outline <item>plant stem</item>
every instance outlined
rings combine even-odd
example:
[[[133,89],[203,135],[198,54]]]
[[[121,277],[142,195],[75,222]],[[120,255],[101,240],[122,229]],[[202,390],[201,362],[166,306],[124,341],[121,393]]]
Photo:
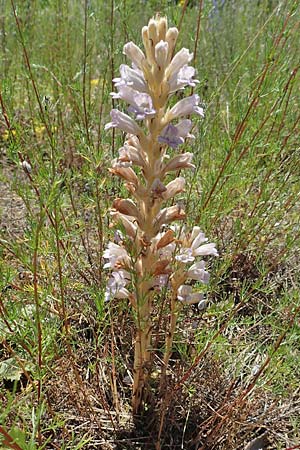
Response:
[[[166,372],[169,362],[172,350],[174,337],[176,326],[178,315],[178,308],[176,308],[177,299],[176,292],[172,296],[170,302],[170,315],[169,330],[166,336],[165,347],[164,357],[163,361],[163,365],[161,373],[160,388],[160,392],[164,388],[166,379]]]

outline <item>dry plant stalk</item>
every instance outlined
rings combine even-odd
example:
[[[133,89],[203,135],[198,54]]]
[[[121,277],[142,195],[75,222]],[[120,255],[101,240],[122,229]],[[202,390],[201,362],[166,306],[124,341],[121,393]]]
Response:
[[[181,176],[172,179],[172,173],[185,169],[193,168],[192,153],[173,154],[175,150],[188,139],[195,138],[190,133],[192,122],[184,117],[194,113],[204,117],[198,94],[194,94],[177,102],[173,107],[167,107],[171,95],[187,86],[195,86],[198,81],[194,79],[195,69],[188,65],[194,55],[184,48],[173,56],[178,34],[177,28],[168,28],[167,18],[157,16],[149,21],[149,25],[142,28],[142,36],[145,53],[131,41],[124,46],[124,54],[132,61],[132,68],[124,64],[120,65],[120,77],[113,79],[118,92],[111,95],[115,98],[123,100],[129,104],[128,115],[116,109],[111,110],[111,121],[105,128],[118,128],[126,133],[125,143],[119,150],[119,157],[113,160],[110,172],[124,180],[126,188],[134,199],[115,199],[111,213],[114,222],[119,228],[115,235],[115,242],[109,242],[103,256],[107,261],[104,267],[112,270],[107,286],[105,297],[107,301],[113,298],[128,299],[135,317],[136,331],[134,357],[132,403],[134,415],[140,413],[146,398],[152,358],[151,335],[153,324],[153,304],[156,292],[164,288],[169,290],[170,308],[169,322],[164,351],[164,365],[161,376],[161,387],[164,383],[165,373],[171,353],[178,314],[184,304],[200,303],[204,307],[203,293],[193,291],[187,280],[194,280],[206,284],[210,278],[203,260],[196,262],[197,256],[218,255],[214,242],[207,244],[207,238],[196,225],[190,233],[185,227],[172,223],[187,218],[181,204],[164,205],[185,189],[185,179]],[[172,156],[167,153],[169,147],[174,150]]]

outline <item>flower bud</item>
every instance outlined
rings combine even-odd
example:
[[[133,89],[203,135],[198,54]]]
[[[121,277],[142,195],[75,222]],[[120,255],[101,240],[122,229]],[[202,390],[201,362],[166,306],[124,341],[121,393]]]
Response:
[[[180,169],[189,168],[195,168],[195,167],[191,162],[193,155],[193,154],[188,152],[183,154],[178,155],[173,158],[164,166],[163,170],[163,174],[165,174],[172,171],[176,171]]]
[[[186,215],[184,211],[180,206],[176,205],[170,207],[168,207],[161,210],[156,217],[155,222],[154,224],[157,231],[159,230],[162,225],[166,225],[170,223],[175,220],[182,220],[186,218]]]
[[[168,26],[167,19],[166,17],[162,17],[158,19],[157,18],[158,25],[157,23],[157,27],[158,39],[161,40],[165,40]]]
[[[175,48],[178,35],[178,29],[175,27],[171,27],[173,28],[169,28],[166,34],[166,41],[168,42],[169,46],[169,58],[168,56],[169,61],[171,60],[173,52]]]
[[[185,180],[183,177],[179,177],[169,182],[166,186],[166,190],[162,195],[163,199],[166,200],[167,200],[174,197],[176,195],[181,192],[183,192],[185,185]]]
[[[126,43],[123,48],[123,54],[127,56],[135,65],[141,69],[145,60],[145,56],[141,49],[135,44],[134,43],[130,41],[131,42]]]
[[[116,211],[111,211],[110,214],[115,224],[120,223],[121,223],[125,230],[128,236],[129,236],[134,239],[136,237],[137,233],[137,225],[130,220],[130,218]]]
[[[123,199],[119,198],[114,200],[113,204],[113,208],[114,208],[121,213],[136,218],[138,223],[141,223],[141,215],[135,204],[132,200],[128,199]]]
[[[159,69],[160,69],[163,73],[167,64],[168,52],[168,43],[164,41],[161,40],[155,47],[155,58]]]

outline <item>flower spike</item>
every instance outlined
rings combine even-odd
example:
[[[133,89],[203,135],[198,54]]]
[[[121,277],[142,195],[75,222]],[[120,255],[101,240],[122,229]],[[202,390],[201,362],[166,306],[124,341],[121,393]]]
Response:
[[[209,242],[199,227],[194,227],[190,233],[185,225],[178,224],[187,218],[181,199],[174,204],[175,197],[184,192],[186,183],[182,170],[196,168],[192,163],[193,154],[189,152],[175,154],[177,149],[189,139],[196,138],[191,133],[193,122],[188,116],[195,114],[204,117],[199,95],[194,94],[182,99],[172,106],[170,100],[174,93],[188,86],[194,87],[198,82],[195,69],[190,65],[194,54],[184,47],[175,53],[178,31],[176,27],[169,28],[166,17],[155,16],[142,30],[143,51],[133,42],[125,43],[123,52],[129,60],[129,64],[120,65],[120,75],[113,80],[116,92],[111,94],[114,99],[126,102],[126,113],[114,108],[110,113],[111,119],[104,129],[117,128],[126,133],[125,141],[108,171],[121,179],[131,198],[115,198],[111,209],[112,226],[118,226],[114,242],[109,242],[103,254],[104,268],[110,271],[104,296],[106,302],[115,299],[131,304],[136,329],[135,333],[132,398],[133,415],[139,413],[147,396],[148,382],[153,362],[152,342],[154,305],[157,301],[157,293],[164,289],[168,298],[170,322],[166,330],[157,330],[166,337],[160,385],[163,385],[171,353],[176,321],[181,310],[187,305],[198,304],[204,312],[207,304],[202,292],[194,291],[191,282],[197,282],[202,286],[208,284],[209,276],[204,259],[209,256],[218,256],[215,244]],[[179,170],[181,175],[172,176]]]

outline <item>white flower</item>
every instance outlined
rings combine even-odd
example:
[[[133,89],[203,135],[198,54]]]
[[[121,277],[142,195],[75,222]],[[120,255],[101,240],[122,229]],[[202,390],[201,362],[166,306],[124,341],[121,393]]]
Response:
[[[193,262],[195,259],[193,252],[191,248],[183,248],[180,254],[175,256],[175,259],[182,263],[187,264],[185,263]]]
[[[188,49],[184,48],[182,48],[173,58],[171,62],[166,71],[166,75],[169,79],[174,73],[178,73],[180,69],[191,61],[193,57],[193,53],[190,53]]]
[[[131,134],[142,135],[143,133],[141,129],[134,120],[127,115],[123,113],[116,109],[112,109],[111,113],[110,114],[112,119],[113,120],[105,125],[105,130],[116,127],[126,132]]]
[[[130,280],[130,275],[127,271],[123,270],[117,270],[119,271],[112,272],[111,276],[108,281],[106,288],[105,297],[105,301],[108,301],[114,298],[122,299],[123,298],[128,298],[129,294],[129,292],[125,287],[128,283]]]
[[[139,91],[140,92],[148,92],[148,87],[146,82],[142,71],[136,68],[131,68],[127,65],[123,64],[120,67],[120,73],[121,77],[114,78],[113,81],[117,87],[119,86],[126,85],[131,87],[135,90]]]
[[[201,293],[193,293],[192,291],[192,287],[188,285],[183,285],[181,286],[180,286],[177,292],[177,299],[183,303],[186,304],[190,305],[191,304],[195,304],[201,302],[203,299],[203,294]]]
[[[205,284],[208,284],[210,276],[208,272],[206,271],[205,270],[205,263],[203,260],[192,265],[187,272],[188,279],[189,278],[198,281],[199,281]]]
[[[166,118],[167,122],[168,122],[174,119],[174,118],[189,115],[193,113],[195,113],[203,117],[204,117],[204,109],[198,106],[200,100],[199,95],[195,94],[193,95],[188,97],[181,100],[173,106],[173,108],[167,113]]]
[[[23,171],[30,173],[32,169],[31,165],[25,160],[20,163],[22,168],[25,170]]]
[[[183,246],[183,248],[180,254],[176,256],[177,260],[183,263],[193,262],[197,256],[208,256],[206,255],[218,256],[218,254],[215,243],[210,243],[206,244],[204,243],[208,241],[204,234],[199,227],[194,227],[191,236],[188,240]]]
[[[209,243],[207,244],[201,245],[197,248],[193,249],[193,252],[194,256],[205,256],[207,255],[218,256],[218,254],[215,243]]]
[[[117,265],[121,263],[125,265],[129,265],[130,261],[129,255],[125,249],[117,244],[113,243],[114,242],[109,242],[107,248],[104,252],[103,254],[103,258],[108,260],[109,261],[105,263],[103,267],[106,268],[110,268],[114,269],[118,266]]]
[[[111,93],[112,97],[116,99],[119,98],[124,100],[130,104],[128,111],[134,113],[137,120],[143,120],[147,117],[153,117],[156,111],[153,108],[151,96],[146,93],[142,93],[137,91],[126,85],[119,85],[118,88],[118,93]]]
[[[199,81],[193,78],[195,74],[195,70],[192,66],[184,65],[178,72],[173,74],[169,80],[168,82],[169,84],[169,89],[171,93],[183,88],[186,86],[190,86],[194,87]]]

